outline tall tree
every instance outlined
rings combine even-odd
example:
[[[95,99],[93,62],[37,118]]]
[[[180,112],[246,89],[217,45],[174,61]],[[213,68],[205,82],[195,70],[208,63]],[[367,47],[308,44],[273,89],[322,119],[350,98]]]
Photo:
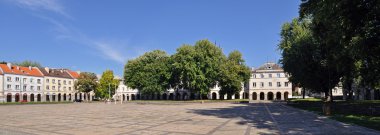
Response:
[[[209,93],[210,89],[216,85],[219,78],[220,68],[222,64],[224,57],[225,57],[221,49],[214,44],[207,40],[201,40],[196,42],[194,46],[189,45],[185,45],[177,49],[177,53],[173,55],[173,63],[174,67],[173,68],[176,72],[176,76],[179,81],[178,86],[182,88],[186,89],[199,94],[201,98],[205,94]]]
[[[28,66],[42,68],[42,65],[38,62],[27,60],[20,62],[15,62],[12,64],[25,67],[30,67]]]
[[[154,94],[161,94],[170,88],[170,81],[172,72],[171,71],[171,66],[170,59],[169,55],[165,52],[160,50],[153,50],[155,51],[145,53],[145,54],[133,60],[129,60],[124,69],[124,83],[128,86],[135,89],[139,90],[141,94],[150,96]]]
[[[312,30],[314,37],[319,39],[325,43],[330,48],[332,48],[333,52],[337,54],[334,58],[337,65],[341,66],[337,68],[344,73],[343,84],[350,85],[357,74],[359,77],[360,83],[362,87],[368,87],[372,89],[379,87],[380,79],[380,54],[380,34],[379,30],[380,22],[380,2],[377,0],[345,0],[341,1],[313,0],[303,0],[300,9],[300,15],[303,19],[308,16],[312,16],[312,21],[313,23]]]
[[[117,78],[116,80],[112,70],[107,70],[105,71],[104,71],[99,81],[99,84],[95,93],[96,93],[97,96],[103,98],[111,98],[115,93],[115,91],[118,87],[120,81]]]
[[[225,61],[221,66],[221,70],[220,74],[219,81],[218,81],[221,88],[220,90],[220,94],[222,95],[226,94],[231,95],[238,93],[242,90],[242,84],[248,81],[251,74],[249,67],[245,65],[245,62],[243,58],[242,59],[242,54],[238,51],[234,51],[230,53],[228,57]]]
[[[282,63],[284,70],[290,74],[289,80],[294,84],[298,84],[302,87],[306,88],[309,90],[320,92],[324,92],[327,102],[332,102],[332,90],[338,83],[342,75],[337,69],[337,66],[332,59],[335,56],[333,52],[329,52],[329,48],[325,44],[314,37],[311,30],[311,20],[307,19],[295,19],[290,23],[285,23],[282,28],[281,35],[281,39],[279,47],[282,53],[282,57],[280,61]]]

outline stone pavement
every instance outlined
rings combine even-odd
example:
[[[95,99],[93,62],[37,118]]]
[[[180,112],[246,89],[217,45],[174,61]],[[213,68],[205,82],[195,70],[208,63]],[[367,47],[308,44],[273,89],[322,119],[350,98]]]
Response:
[[[286,106],[280,103],[257,103],[243,104],[221,103],[209,103],[201,104],[197,103],[169,104],[162,105],[158,104],[138,104],[134,103],[120,104],[88,103],[78,103],[74,104],[57,104],[35,105],[6,105],[0,106],[0,134],[6,134],[10,135],[19,134],[57,134],[61,135],[76,134],[96,135],[113,134],[128,134],[132,135],[149,134],[166,134],[170,135],[175,134],[201,135],[206,134],[246,135],[251,134],[356,134],[380,134],[380,132],[362,127],[345,124],[316,115],[315,114]]]

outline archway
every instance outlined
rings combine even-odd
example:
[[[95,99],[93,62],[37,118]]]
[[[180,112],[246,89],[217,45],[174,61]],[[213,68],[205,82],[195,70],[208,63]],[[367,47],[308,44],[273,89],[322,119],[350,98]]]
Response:
[[[15,102],[19,102],[20,101],[20,97],[19,93],[16,93],[15,96]]]
[[[169,100],[173,100],[174,95],[175,94],[171,93],[169,95]]]
[[[83,94],[83,100],[86,100],[87,98],[87,96],[84,92]]]
[[[212,94],[212,100],[216,100],[217,99],[217,95],[214,91]]]
[[[268,98],[267,96],[268,100],[273,100],[274,95],[273,94],[272,92],[268,92]]]
[[[181,100],[181,94],[180,93],[176,93],[176,100]]]
[[[50,101],[50,95],[46,95],[46,101]]]
[[[7,102],[12,102],[12,95],[13,94],[9,93],[7,95]]]
[[[162,95],[163,99],[163,100],[167,100],[167,94],[165,93]]]
[[[182,95],[182,99],[185,100],[189,99],[188,98],[188,94],[187,93],[183,93]]]
[[[125,101],[125,94],[123,94],[123,96],[122,100]]]
[[[264,100],[265,98],[265,96],[263,92],[260,92],[260,100]]]
[[[257,94],[258,93],[254,92],[252,94],[252,100],[257,100]]]
[[[137,94],[136,99],[138,100],[142,99],[141,98],[140,94]]]
[[[131,100],[130,99],[130,97],[128,93],[127,95],[127,101]]]
[[[235,99],[240,99],[240,93],[235,93]]]
[[[54,93],[52,96],[52,100],[53,102],[56,101],[56,95]]]
[[[58,96],[58,101],[61,101],[61,93],[59,93]]]
[[[63,96],[63,100],[66,101],[67,100],[66,95],[66,93],[64,93]]]
[[[136,100],[135,94],[131,94],[131,98],[132,100]]]
[[[41,94],[37,94],[37,101],[40,102],[41,102]]]
[[[232,99],[232,95],[231,94],[227,94],[227,100],[231,100]]]
[[[69,101],[73,100],[72,99],[71,94],[69,94]]]
[[[79,93],[79,99],[82,100],[82,93]]]
[[[244,92],[243,95],[243,99],[249,99],[249,93],[248,92]]]
[[[284,100],[287,100],[288,98],[289,93],[287,92],[285,92],[284,95]]]
[[[34,102],[34,94],[31,94],[30,97],[30,102]]]
[[[23,101],[27,101],[27,94],[25,92],[23,95],[23,99],[22,97]]]
[[[276,100],[281,100],[281,94],[282,93],[278,92],[276,94]]]

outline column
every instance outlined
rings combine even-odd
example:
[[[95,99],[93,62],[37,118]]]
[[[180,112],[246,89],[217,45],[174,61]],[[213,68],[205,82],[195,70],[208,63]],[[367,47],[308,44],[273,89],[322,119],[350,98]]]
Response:
[[[15,102],[15,94],[12,94],[11,98],[11,102]]]
[[[268,100],[267,95],[269,94],[265,93],[264,94],[264,100]]]
[[[219,93],[216,93],[216,99],[219,100],[220,96],[219,98]]]

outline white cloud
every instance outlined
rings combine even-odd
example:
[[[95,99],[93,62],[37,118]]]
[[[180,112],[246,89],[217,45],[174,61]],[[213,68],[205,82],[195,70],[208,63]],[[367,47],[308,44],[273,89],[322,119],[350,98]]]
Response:
[[[62,15],[68,18],[71,18],[71,16],[66,12],[64,7],[59,0],[10,0],[10,2],[13,2],[20,7],[25,8],[32,10],[44,10],[54,12],[58,14]]]

